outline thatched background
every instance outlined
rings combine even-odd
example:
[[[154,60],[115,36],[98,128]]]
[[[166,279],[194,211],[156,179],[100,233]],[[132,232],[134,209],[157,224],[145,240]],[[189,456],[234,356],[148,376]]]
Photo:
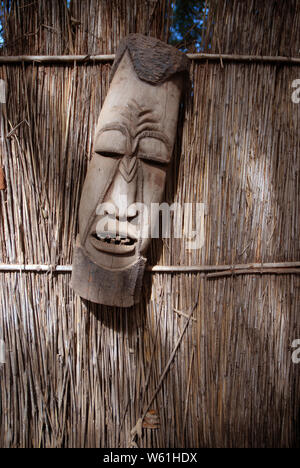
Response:
[[[293,339],[300,338],[300,275],[254,275],[209,279],[200,274],[148,274],[142,303],[136,308],[122,310],[83,303],[69,288],[70,274],[21,273],[0,273],[0,326],[6,346],[6,363],[0,369],[1,447],[127,447],[131,442],[130,432],[151,401],[166,365],[186,324],[185,314],[193,313],[169,370],[151,407],[159,416],[159,429],[146,429],[136,441],[140,447],[299,447],[300,367],[291,361]],[[237,264],[252,262],[300,261],[299,106],[291,101],[292,81],[300,77],[299,66],[200,62],[193,62],[191,75],[194,85],[193,94],[181,120],[182,138],[178,137],[172,174],[167,189],[167,200],[206,203],[205,244],[202,250],[188,253],[183,240],[170,239],[152,247],[152,258],[162,265]],[[0,191],[1,209],[0,235],[2,263],[71,264],[72,247],[77,230],[78,202],[91,150],[95,122],[107,90],[109,64],[69,66],[0,65],[0,77],[8,83],[8,102],[1,105],[1,140],[0,163],[4,168],[7,190]],[[16,2],[4,2],[4,20],[6,47],[1,53],[8,55],[27,54],[114,53],[120,39],[129,32],[143,32],[167,40],[170,20],[169,1],[115,0],[73,0],[69,13],[63,1],[28,0]],[[299,56],[300,6],[298,1],[236,1],[211,1],[203,45],[205,52]]]

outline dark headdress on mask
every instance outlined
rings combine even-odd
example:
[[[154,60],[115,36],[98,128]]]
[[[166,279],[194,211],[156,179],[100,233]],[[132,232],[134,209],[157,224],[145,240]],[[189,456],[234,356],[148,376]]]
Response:
[[[111,71],[110,80],[111,81],[125,52],[128,52],[134,69],[139,79],[153,85],[161,84],[171,78],[174,74],[181,73],[188,74],[190,62],[186,55],[172,46],[162,42],[155,38],[138,34],[131,34],[120,42]]]

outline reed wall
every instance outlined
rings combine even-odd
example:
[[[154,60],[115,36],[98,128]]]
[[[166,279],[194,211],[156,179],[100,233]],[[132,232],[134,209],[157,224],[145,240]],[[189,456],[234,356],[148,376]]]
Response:
[[[300,364],[292,363],[293,340],[300,339],[300,279],[298,274],[253,274],[213,278],[201,273],[147,273],[140,305],[126,310],[85,303],[69,287],[70,273],[0,273],[0,328],[6,351],[6,364],[0,364],[0,446],[10,447],[153,447],[299,447]],[[204,247],[188,252],[185,239],[166,239],[152,244],[149,263],[164,265],[211,265],[299,261],[300,155],[299,129],[300,105],[292,102],[292,81],[300,78],[299,66],[270,64],[193,61],[191,68],[192,89],[180,116],[178,137],[166,192],[166,201],[205,203]],[[0,162],[5,173],[6,189],[0,191],[0,263],[50,264],[70,264],[77,227],[78,204],[86,170],[92,154],[93,131],[107,90],[111,62],[101,64],[47,65],[0,65],[0,77],[8,84],[7,102],[1,105],[1,129]],[[64,1],[4,2],[2,16],[6,45],[3,55],[34,54],[73,54],[114,53],[120,39],[130,32],[140,32],[167,40],[171,21],[171,5],[169,1],[115,0],[74,0],[68,10]],[[299,56],[300,6],[297,1],[236,1],[210,2],[203,39],[203,51],[219,53]],[[141,434],[137,424],[144,414]]]

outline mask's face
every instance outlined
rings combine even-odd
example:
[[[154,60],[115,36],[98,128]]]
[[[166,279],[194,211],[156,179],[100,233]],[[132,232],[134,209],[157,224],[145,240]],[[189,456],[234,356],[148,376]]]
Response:
[[[152,85],[140,80],[135,72],[127,51],[123,57],[116,71],[99,117],[94,142],[94,155],[88,170],[81,199],[79,214],[79,244],[91,261],[100,267],[111,270],[120,270],[134,264],[140,256],[144,256],[151,239],[151,222],[158,222],[150,217],[152,203],[162,202],[167,168],[171,158],[176,131],[181,88],[181,79],[177,74],[163,84]],[[141,209],[141,202],[146,208],[146,212]]]

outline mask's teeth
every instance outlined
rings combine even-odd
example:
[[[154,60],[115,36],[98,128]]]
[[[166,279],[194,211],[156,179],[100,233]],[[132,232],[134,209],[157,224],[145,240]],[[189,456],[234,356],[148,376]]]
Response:
[[[113,244],[118,245],[124,245],[128,246],[129,245],[133,245],[135,241],[133,239],[126,237],[122,237],[119,235],[115,236],[117,237],[112,237],[103,233],[96,233],[92,235],[94,236],[93,237],[104,242]]]

